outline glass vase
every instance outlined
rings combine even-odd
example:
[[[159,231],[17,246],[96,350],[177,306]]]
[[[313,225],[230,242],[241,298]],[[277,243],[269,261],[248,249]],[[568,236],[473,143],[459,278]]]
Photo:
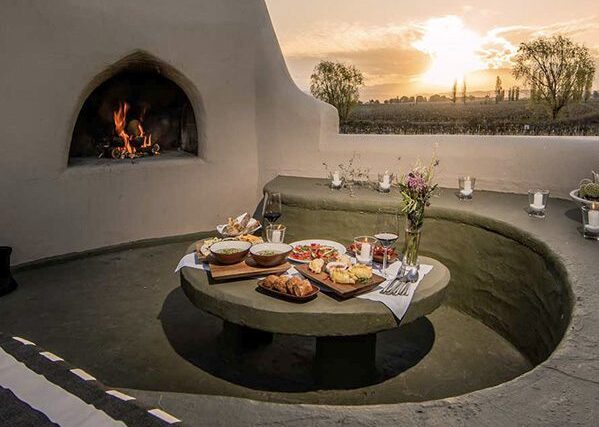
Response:
[[[403,261],[403,268],[413,268],[418,266],[418,255],[421,233],[424,217],[424,206],[420,206],[414,211],[409,213],[406,215],[405,238]]]

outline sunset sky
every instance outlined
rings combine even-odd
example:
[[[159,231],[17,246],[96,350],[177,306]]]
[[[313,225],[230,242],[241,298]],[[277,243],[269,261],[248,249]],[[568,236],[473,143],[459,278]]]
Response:
[[[510,74],[510,62],[520,43],[542,35],[565,34],[590,48],[599,66],[599,9],[597,0],[546,0],[542,2],[506,0],[500,2],[487,0],[467,1],[419,0],[415,1],[381,0],[266,0],[283,53],[292,76],[300,88],[308,90],[311,71],[320,59],[335,60],[356,65],[365,74],[366,84],[361,91],[361,99],[378,98],[382,100],[396,96],[441,93],[448,93],[454,79],[465,78],[471,91],[492,91],[498,74],[504,81],[504,89],[514,83]],[[594,87],[599,89],[599,78],[596,74]]]

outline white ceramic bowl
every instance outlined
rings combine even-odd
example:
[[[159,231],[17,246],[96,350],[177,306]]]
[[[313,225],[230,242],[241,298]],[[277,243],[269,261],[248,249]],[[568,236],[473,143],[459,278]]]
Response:
[[[569,193],[570,196],[573,200],[591,207],[593,203],[598,204],[599,204],[599,202],[589,200],[579,197],[579,189],[575,189]]]

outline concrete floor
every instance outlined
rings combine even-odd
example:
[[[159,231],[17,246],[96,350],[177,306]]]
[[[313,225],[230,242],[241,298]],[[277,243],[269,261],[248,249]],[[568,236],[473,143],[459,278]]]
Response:
[[[457,395],[498,384],[513,378],[530,369],[531,365],[510,343],[476,320],[448,307],[442,307],[429,316],[397,330],[380,334],[378,342],[378,379],[370,386],[352,390],[318,390],[311,377],[314,339],[278,335],[271,346],[246,353],[222,357],[219,337],[221,321],[196,309],[186,298],[180,289],[178,275],[171,272],[190,242],[179,242],[104,254],[16,273],[16,278],[21,285],[18,291],[0,299],[0,328],[5,332],[25,337],[68,360],[72,364],[87,370],[107,385],[120,388],[233,396],[277,402],[301,402],[339,404],[370,404],[428,400]]]

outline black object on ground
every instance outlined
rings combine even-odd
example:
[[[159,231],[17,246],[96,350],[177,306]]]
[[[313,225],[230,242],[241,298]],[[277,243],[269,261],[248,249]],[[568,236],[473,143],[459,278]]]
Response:
[[[0,246],[0,296],[7,294],[15,290],[18,285],[12,276],[10,270],[10,256],[12,252],[12,248],[7,246]]]

